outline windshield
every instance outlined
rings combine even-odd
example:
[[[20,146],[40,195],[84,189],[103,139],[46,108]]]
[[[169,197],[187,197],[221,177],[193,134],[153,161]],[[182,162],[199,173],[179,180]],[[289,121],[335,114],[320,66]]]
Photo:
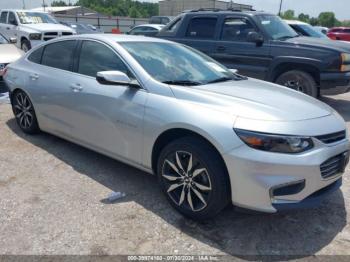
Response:
[[[165,82],[170,84],[197,85],[206,84],[213,82],[226,81],[239,78],[239,76],[230,71],[225,67],[203,54],[188,47],[177,44],[170,43],[140,42],[122,42],[121,44],[138,62],[152,77],[161,82]]]
[[[36,12],[17,12],[17,14],[19,18],[21,24],[29,24],[48,23],[54,23],[56,24],[57,22],[53,17],[46,13]]]
[[[298,35],[290,26],[279,17],[274,15],[259,15],[261,16],[257,16],[261,24],[265,31],[271,38],[275,40],[279,40],[297,37]]]
[[[0,44],[8,44],[8,42],[5,37],[0,34]]]
[[[292,25],[292,27],[296,29],[297,32],[299,32],[304,35],[312,37],[321,38],[328,38],[327,36],[320,32],[315,30],[312,26],[306,24],[301,24],[299,25]],[[298,29],[299,27],[299,31]]]

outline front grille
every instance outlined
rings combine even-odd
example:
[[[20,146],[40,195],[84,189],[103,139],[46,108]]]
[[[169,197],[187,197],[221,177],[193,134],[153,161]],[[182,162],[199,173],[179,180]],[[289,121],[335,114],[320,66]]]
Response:
[[[329,159],[323,163],[321,164],[320,169],[322,178],[327,179],[337,175],[344,172],[346,166],[349,160],[348,155],[348,151],[344,153],[340,154]]]
[[[317,136],[316,138],[326,144],[328,144],[340,141],[346,138],[346,132],[345,130],[343,131],[334,133],[320,136]]]

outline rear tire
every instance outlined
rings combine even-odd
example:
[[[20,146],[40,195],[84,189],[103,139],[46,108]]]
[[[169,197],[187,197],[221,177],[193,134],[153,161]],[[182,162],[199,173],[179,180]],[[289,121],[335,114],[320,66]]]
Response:
[[[205,220],[216,216],[221,210],[225,208],[230,201],[230,183],[228,174],[224,163],[220,156],[206,141],[195,137],[185,137],[174,141],[167,145],[161,152],[158,160],[157,171],[162,188],[172,206],[178,211],[185,216],[195,220]]]
[[[317,84],[313,77],[309,74],[309,73],[297,70],[291,70],[293,71],[289,71],[282,74],[276,79],[275,83],[304,93],[308,95],[316,98],[319,94]]]
[[[16,119],[16,122],[23,132],[30,134],[35,134],[41,131],[40,130],[37,120],[33,105],[28,96],[26,93],[20,90],[15,92],[11,100],[12,102],[12,109]]]

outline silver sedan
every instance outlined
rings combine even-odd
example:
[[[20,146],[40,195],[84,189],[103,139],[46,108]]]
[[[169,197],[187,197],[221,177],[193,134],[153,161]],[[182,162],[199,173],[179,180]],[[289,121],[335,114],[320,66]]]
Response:
[[[183,215],[196,219],[206,219],[217,214],[230,203],[243,208],[272,213],[285,209],[313,206],[331,192],[340,188],[342,174],[348,162],[349,140],[344,121],[332,108],[317,100],[287,88],[239,75],[199,52],[182,45],[163,40],[134,36],[102,35],[82,35],[56,39],[33,49],[22,58],[7,67],[4,78],[10,89],[13,111],[19,126],[26,133],[33,134],[41,130],[58,136],[158,176],[161,185],[170,203]]]

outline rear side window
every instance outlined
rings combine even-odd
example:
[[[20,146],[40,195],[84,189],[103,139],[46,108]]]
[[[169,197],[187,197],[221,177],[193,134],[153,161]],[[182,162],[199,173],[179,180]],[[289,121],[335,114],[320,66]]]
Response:
[[[227,18],[224,23],[221,40],[232,41],[244,42],[247,41],[247,37],[250,32],[256,32],[255,28],[254,27],[251,22],[243,18]]]
[[[344,29],[344,33],[350,33],[350,29]]]
[[[215,30],[217,22],[217,18],[209,17],[205,17],[201,18],[193,18],[190,22],[187,31],[186,36],[189,37],[194,38],[209,39],[213,38],[215,34]]]
[[[84,41],[81,48],[81,51],[79,60],[78,73],[96,78],[97,72],[104,71],[119,71],[123,72],[127,74],[131,77],[129,71],[127,67],[123,62],[111,49],[104,45],[100,43],[92,41]]]
[[[45,47],[42,47],[34,51],[29,55],[28,60],[35,63],[40,64],[41,62],[42,55],[44,48]]]
[[[8,12],[2,12],[0,18],[0,23],[7,23],[7,16]]]
[[[44,50],[42,57],[42,64],[48,66],[64,70],[71,70],[72,58],[73,58],[74,50],[76,45],[76,41],[69,40],[71,41],[62,41],[47,45]]]

